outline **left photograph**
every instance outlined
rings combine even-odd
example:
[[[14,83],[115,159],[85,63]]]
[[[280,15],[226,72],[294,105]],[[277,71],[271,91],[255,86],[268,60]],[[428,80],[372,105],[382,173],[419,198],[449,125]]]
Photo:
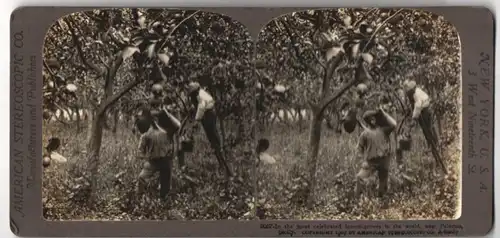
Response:
[[[251,37],[244,26],[224,15],[196,10],[119,8],[72,13],[57,20],[48,30],[43,47],[43,204],[43,217],[48,220],[220,220],[234,219],[245,220],[254,218],[253,183],[255,164],[253,149],[255,140],[253,120],[255,88]]]

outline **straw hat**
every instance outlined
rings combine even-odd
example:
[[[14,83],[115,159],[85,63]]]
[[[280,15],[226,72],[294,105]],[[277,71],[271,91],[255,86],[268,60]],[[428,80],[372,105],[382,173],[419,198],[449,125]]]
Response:
[[[364,121],[368,123],[370,118],[375,116],[379,113],[377,111],[373,110],[369,110],[365,112],[362,117]]]

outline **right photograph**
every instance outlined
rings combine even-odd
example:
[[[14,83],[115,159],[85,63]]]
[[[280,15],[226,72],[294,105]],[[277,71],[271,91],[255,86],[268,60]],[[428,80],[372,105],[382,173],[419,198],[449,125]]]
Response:
[[[261,31],[257,44],[257,98],[258,152],[256,195],[256,215],[263,220],[450,220],[460,218],[462,149],[461,127],[461,50],[458,32],[446,19],[431,12],[413,9],[379,8],[341,8],[301,11],[283,15],[269,22]]]

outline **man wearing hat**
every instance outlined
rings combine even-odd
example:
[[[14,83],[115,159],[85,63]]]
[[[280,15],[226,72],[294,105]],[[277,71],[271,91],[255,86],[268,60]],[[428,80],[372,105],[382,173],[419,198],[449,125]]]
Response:
[[[362,160],[361,168],[356,176],[355,194],[359,195],[361,191],[361,186],[362,182],[372,176],[376,171],[378,175],[379,181],[378,193],[379,197],[383,197],[387,191],[389,174],[390,157],[391,153],[390,142],[390,135],[396,127],[397,123],[393,117],[386,113],[382,107],[380,107],[375,111],[371,110],[367,111],[363,114],[363,119],[367,125],[364,129],[360,136],[358,144],[358,158]]]
[[[429,105],[430,107],[430,98],[421,88],[417,86],[416,82],[412,80],[405,80],[403,84],[403,89],[413,108],[412,117],[413,120],[418,120],[418,119],[421,115],[427,113],[423,111],[428,111]]]
[[[431,102],[430,97],[421,88],[417,86],[416,82],[412,80],[406,80],[403,84],[403,89],[411,105],[413,110],[412,115],[412,120],[404,136],[411,140],[412,131],[417,123],[419,124],[430,147],[432,154],[443,170],[446,174],[446,169],[441,157],[441,155],[438,149],[439,147],[439,142],[438,138],[437,133],[433,124],[432,115],[431,108],[430,110]]]
[[[214,109],[215,103],[213,98],[206,90],[202,89],[198,82],[191,82],[188,86],[188,94],[191,102],[196,108],[195,121],[201,122],[206,135],[208,139],[220,165],[224,166],[225,171],[227,175],[231,176],[231,172],[224,158],[222,151],[222,147],[220,138],[216,128],[217,120],[216,114]]]
[[[437,146],[438,141],[437,134],[433,127],[432,114],[430,109],[431,101],[430,97],[421,88],[417,86],[416,82],[412,80],[406,80],[403,84],[403,89],[413,109],[412,114],[412,121],[408,129],[407,136],[411,136],[411,131],[418,122],[424,131],[424,132],[428,132],[432,143]]]
[[[160,178],[160,197],[165,198],[168,194],[170,190],[172,171],[172,166],[174,151],[174,134],[170,131],[163,130],[158,124],[158,116],[160,112],[159,107],[161,99],[150,99],[152,122],[148,131],[141,135],[139,142],[137,157],[138,158],[144,161],[142,170],[141,170],[137,184],[137,194],[142,195],[148,179],[150,179],[156,172],[160,173],[159,180]]]

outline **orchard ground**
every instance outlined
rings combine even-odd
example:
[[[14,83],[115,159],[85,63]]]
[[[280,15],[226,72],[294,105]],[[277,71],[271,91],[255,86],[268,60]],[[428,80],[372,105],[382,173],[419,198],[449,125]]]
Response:
[[[60,153],[67,157],[69,162],[63,165],[54,165],[43,172],[43,194],[44,218],[51,220],[163,220],[171,219],[194,220],[254,219],[255,207],[261,219],[326,219],[330,220],[371,219],[455,219],[459,217],[459,189],[461,158],[458,136],[443,152],[448,171],[447,176],[434,176],[432,165],[433,158],[420,132],[413,142],[412,151],[405,154],[406,169],[403,177],[392,162],[390,185],[391,200],[389,209],[381,209],[378,199],[369,194],[358,199],[353,198],[354,177],[360,163],[353,159],[359,132],[339,135],[330,130],[324,130],[321,142],[315,194],[316,206],[310,210],[303,205],[306,183],[306,157],[309,130],[286,126],[276,126],[267,133],[272,145],[268,152],[276,157],[277,163],[273,165],[260,165],[255,177],[252,159],[236,148],[229,153],[229,160],[236,174],[235,178],[229,183],[224,182],[223,175],[217,176],[217,162],[211,151],[202,130],[197,135],[195,151],[185,157],[190,170],[184,176],[179,173],[175,162],[173,189],[175,193],[167,204],[156,200],[155,184],[149,194],[141,198],[134,196],[134,187],[142,163],[133,157],[137,144],[137,138],[127,127],[121,127],[115,136],[108,130],[104,136],[99,171],[99,196],[92,206],[88,206],[88,184],[85,179],[87,158],[85,153],[86,129],[77,134],[74,128],[65,128],[59,125],[44,126],[44,137],[56,136],[64,140]],[[253,199],[253,178],[258,178],[257,198]]]
[[[386,220],[427,219],[456,219],[460,215],[458,208],[460,196],[459,181],[461,161],[460,142],[458,138],[447,147],[443,153],[448,172],[445,176],[440,176],[438,170],[432,169],[434,159],[419,128],[410,152],[404,153],[405,168],[402,174],[398,169],[394,160],[391,161],[391,172],[389,186],[389,194],[391,200],[389,209],[381,209],[381,204],[375,196],[376,175],[366,188],[371,193],[358,199],[353,197],[354,178],[359,169],[361,162],[354,159],[356,150],[359,128],[351,134],[344,133],[339,135],[330,130],[323,130],[319,155],[315,195],[317,204],[314,209],[307,209],[302,206],[293,206],[304,203],[305,198],[301,197],[305,193],[306,183],[305,177],[307,168],[305,162],[309,131],[305,129],[301,131],[295,127],[278,127],[269,133],[271,141],[270,154],[275,154],[277,162],[274,166],[268,166],[260,171],[259,178],[264,178],[259,187],[259,198],[261,203],[268,204],[265,211],[271,215],[267,219],[312,219],[341,220],[380,219]]]

